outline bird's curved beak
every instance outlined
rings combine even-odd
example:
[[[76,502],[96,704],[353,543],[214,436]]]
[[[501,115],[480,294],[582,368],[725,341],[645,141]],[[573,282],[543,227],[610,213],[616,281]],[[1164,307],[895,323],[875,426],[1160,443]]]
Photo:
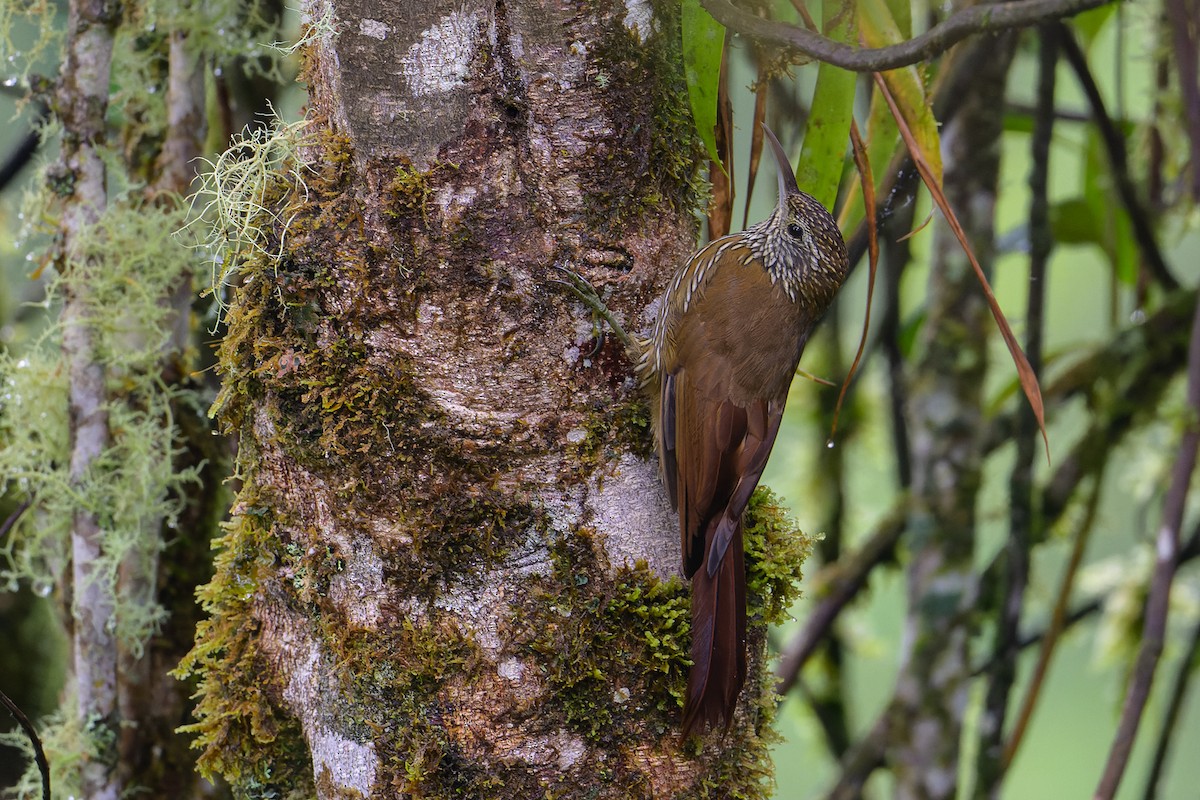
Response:
[[[766,124],[761,123],[777,163],[778,173],[778,203],[782,204],[789,195],[799,193],[799,189],[787,155],[775,134]]]

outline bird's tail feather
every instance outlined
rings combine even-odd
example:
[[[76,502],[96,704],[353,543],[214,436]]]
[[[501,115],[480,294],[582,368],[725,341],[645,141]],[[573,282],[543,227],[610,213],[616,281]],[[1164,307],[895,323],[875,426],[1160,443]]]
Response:
[[[694,731],[701,732],[705,728],[714,728],[723,723],[726,730],[731,723],[736,702],[746,676],[746,636],[745,571],[740,524],[726,553],[713,576],[702,566],[692,577],[692,666],[689,676],[683,715],[682,734],[685,739]]]

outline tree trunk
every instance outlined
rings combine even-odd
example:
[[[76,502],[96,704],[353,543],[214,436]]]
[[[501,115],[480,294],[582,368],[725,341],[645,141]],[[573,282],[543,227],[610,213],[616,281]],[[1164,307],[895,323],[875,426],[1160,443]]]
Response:
[[[244,791],[265,786],[296,790],[311,780],[319,797],[762,797],[771,789],[766,746],[774,697],[762,676],[765,621],[781,615],[806,546],[760,501],[749,532],[752,675],[731,732],[681,747],[677,730],[689,648],[686,589],[679,580],[678,525],[659,484],[649,445],[648,414],[629,361],[612,337],[600,339],[587,311],[556,283],[560,266],[586,276],[634,331],[649,326],[655,296],[694,244],[699,157],[682,76],[677,10],[671,3],[432,2],[405,0],[382,12],[372,3],[340,2],[317,10],[307,69],[311,101],[307,168],[268,205],[291,224],[266,233],[264,252],[244,262],[220,359],[225,383],[218,414],[238,436],[241,488],[214,581],[203,592],[209,614],[187,667],[201,674],[201,768],[224,774]]]
[[[983,459],[983,380],[986,373],[988,332],[992,325],[983,294],[964,251],[948,228],[941,224],[937,230],[922,339],[923,348],[912,380],[908,415],[911,435],[912,507],[909,520],[908,609],[904,651],[895,697],[889,715],[891,733],[887,756],[896,776],[897,798],[952,798],[957,795],[958,747],[972,672],[968,645],[979,590],[973,562],[976,521],[975,512]],[[1005,85],[1015,37],[997,36],[993,55],[975,77],[969,98],[941,135],[946,166],[944,191],[984,269],[994,260],[993,217],[999,167]]]

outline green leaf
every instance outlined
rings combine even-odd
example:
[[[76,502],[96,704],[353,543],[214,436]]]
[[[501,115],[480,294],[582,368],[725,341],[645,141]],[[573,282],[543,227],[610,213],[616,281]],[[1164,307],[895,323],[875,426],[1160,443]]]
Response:
[[[926,162],[931,168],[939,186],[942,181],[942,166],[938,125],[931,109],[922,74],[914,65],[880,73],[917,144]],[[858,21],[863,41],[868,47],[882,47],[898,43],[905,38],[884,0],[861,0],[858,4]]]
[[[1072,27],[1078,32],[1085,48],[1089,48],[1108,21],[1113,18],[1117,11],[1117,3],[1100,6],[1081,13],[1075,16],[1071,22]]]
[[[1131,224],[1112,181],[1110,168],[1103,144],[1098,133],[1093,130],[1088,135],[1086,150],[1086,165],[1083,178],[1082,193],[1098,228],[1098,242],[1105,252],[1118,279],[1127,285],[1132,285],[1136,282],[1138,271],[1137,249],[1133,237]]]
[[[716,148],[715,129],[717,117],[717,97],[720,68],[725,33],[724,28],[701,7],[699,0],[682,0],[682,49],[689,100],[697,130],[708,151],[710,158],[717,163],[721,162]]]
[[[911,38],[912,34],[912,5],[911,0],[886,0],[888,9],[896,27],[901,37],[905,39]]]
[[[823,63],[818,68],[816,85],[796,174],[798,185],[828,208],[832,208],[836,200],[848,146],[857,77],[854,73]],[[838,41],[849,42],[854,38],[854,9],[848,2],[840,8],[837,0],[823,3],[825,35]]]
[[[1084,197],[1077,197],[1072,199],[1053,203],[1050,208],[1050,223],[1055,242],[1059,244],[1094,244],[1103,245],[1103,238],[1101,234],[1101,227],[1091,205]]]

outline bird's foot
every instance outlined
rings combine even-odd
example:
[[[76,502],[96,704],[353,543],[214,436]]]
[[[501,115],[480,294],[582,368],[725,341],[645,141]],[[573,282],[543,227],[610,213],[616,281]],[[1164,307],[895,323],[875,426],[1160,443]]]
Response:
[[[554,269],[561,273],[565,279],[550,278],[550,282],[563,286],[569,290],[588,307],[607,325],[622,344],[632,360],[637,361],[640,349],[608,308],[591,283],[577,272],[555,264]],[[602,347],[604,332],[600,327],[597,337],[596,353]]]

